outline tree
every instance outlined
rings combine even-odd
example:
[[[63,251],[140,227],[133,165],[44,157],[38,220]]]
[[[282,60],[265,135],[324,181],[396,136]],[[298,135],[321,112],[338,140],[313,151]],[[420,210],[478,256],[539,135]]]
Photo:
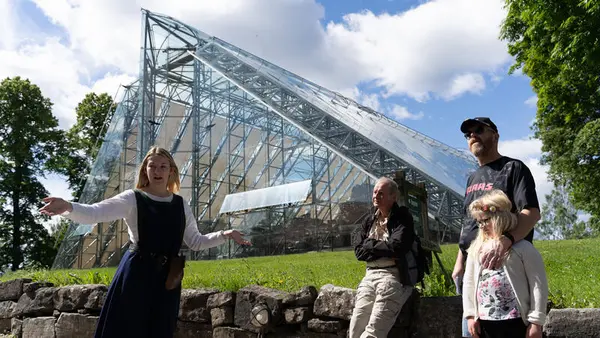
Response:
[[[578,239],[588,237],[592,235],[585,222],[578,220],[578,211],[569,200],[569,196],[564,186],[556,186],[551,194],[545,196],[546,202],[542,211],[542,219],[536,227],[536,229],[545,239]]]
[[[89,93],[78,105],[76,109],[77,119],[76,124],[71,127],[67,133],[67,142],[65,151],[63,155],[62,165],[60,169],[63,174],[67,176],[69,187],[73,192],[74,200],[78,200],[84,187],[87,176],[95,159],[113,114],[116,109],[116,106],[111,97],[105,93],[98,95],[95,93]]]
[[[41,199],[47,195],[47,191],[37,178],[43,176],[48,167],[56,167],[58,158],[56,152],[64,136],[58,128],[58,122],[51,112],[52,104],[48,98],[43,97],[39,87],[19,77],[4,79],[0,84],[0,157],[0,199],[3,211],[0,217],[0,225],[2,238],[0,252],[3,268],[9,265],[13,271],[26,265],[36,264],[47,265],[48,261],[54,258],[50,237],[41,223],[45,216],[36,211],[42,206]]]
[[[509,53],[516,58],[516,62],[511,68],[511,73],[518,69],[531,78],[531,84],[538,97],[536,120],[533,129],[536,137],[542,141],[542,163],[549,165],[549,177],[558,185],[566,186],[576,208],[588,212],[593,216],[600,217],[600,195],[596,192],[600,184],[600,93],[599,89],[600,63],[600,44],[596,41],[600,33],[600,1],[546,1],[506,0],[507,16],[502,25],[500,37],[508,42]]]
[[[70,221],[64,218],[62,218],[55,223],[51,225],[50,234],[52,236],[54,249],[58,250],[67,233],[69,227]]]

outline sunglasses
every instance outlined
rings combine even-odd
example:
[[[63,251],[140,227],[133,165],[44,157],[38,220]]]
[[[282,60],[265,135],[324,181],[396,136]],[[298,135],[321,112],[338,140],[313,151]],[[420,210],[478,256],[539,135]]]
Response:
[[[485,218],[487,219],[479,220],[477,221],[478,227],[481,228],[482,228],[487,225],[490,220],[490,218]]]
[[[478,135],[480,135],[484,133],[486,128],[484,126],[480,125],[479,125],[477,127],[470,131],[464,133],[464,137],[468,140],[471,136],[474,133]]]

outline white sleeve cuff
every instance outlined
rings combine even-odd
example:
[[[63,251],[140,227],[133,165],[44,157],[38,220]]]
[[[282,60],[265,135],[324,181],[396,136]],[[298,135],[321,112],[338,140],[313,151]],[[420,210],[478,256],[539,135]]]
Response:
[[[530,311],[527,317],[528,322],[537,324],[542,326],[545,324],[546,318],[546,314],[538,311]]]

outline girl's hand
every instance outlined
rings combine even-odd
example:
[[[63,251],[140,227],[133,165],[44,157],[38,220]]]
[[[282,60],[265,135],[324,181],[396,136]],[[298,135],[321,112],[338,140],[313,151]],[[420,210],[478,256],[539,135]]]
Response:
[[[479,338],[479,334],[481,333],[480,328],[479,321],[476,321],[473,317],[469,317],[468,320],[468,330],[472,337],[475,338]]]
[[[68,202],[61,198],[53,197],[46,197],[41,201],[48,203],[39,209],[41,213],[51,216],[60,215],[67,211],[71,212],[73,210],[72,203]]]
[[[531,323],[528,327],[527,329],[526,336],[528,338],[542,338],[542,329],[541,325]]]
[[[233,239],[237,244],[242,245],[252,245],[251,242],[243,238],[244,234],[240,232],[237,230],[226,230],[222,233],[226,238]]]

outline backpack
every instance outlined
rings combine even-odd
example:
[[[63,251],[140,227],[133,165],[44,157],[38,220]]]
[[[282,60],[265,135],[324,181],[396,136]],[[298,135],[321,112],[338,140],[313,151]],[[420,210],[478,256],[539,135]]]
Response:
[[[423,281],[425,274],[430,274],[429,266],[427,257],[428,253],[422,246],[420,237],[415,234],[415,239],[411,248],[406,255],[406,260],[408,267],[410,280],[412,285],[416,285],[416,284],[420,283],[424,289],[424,285]]]

